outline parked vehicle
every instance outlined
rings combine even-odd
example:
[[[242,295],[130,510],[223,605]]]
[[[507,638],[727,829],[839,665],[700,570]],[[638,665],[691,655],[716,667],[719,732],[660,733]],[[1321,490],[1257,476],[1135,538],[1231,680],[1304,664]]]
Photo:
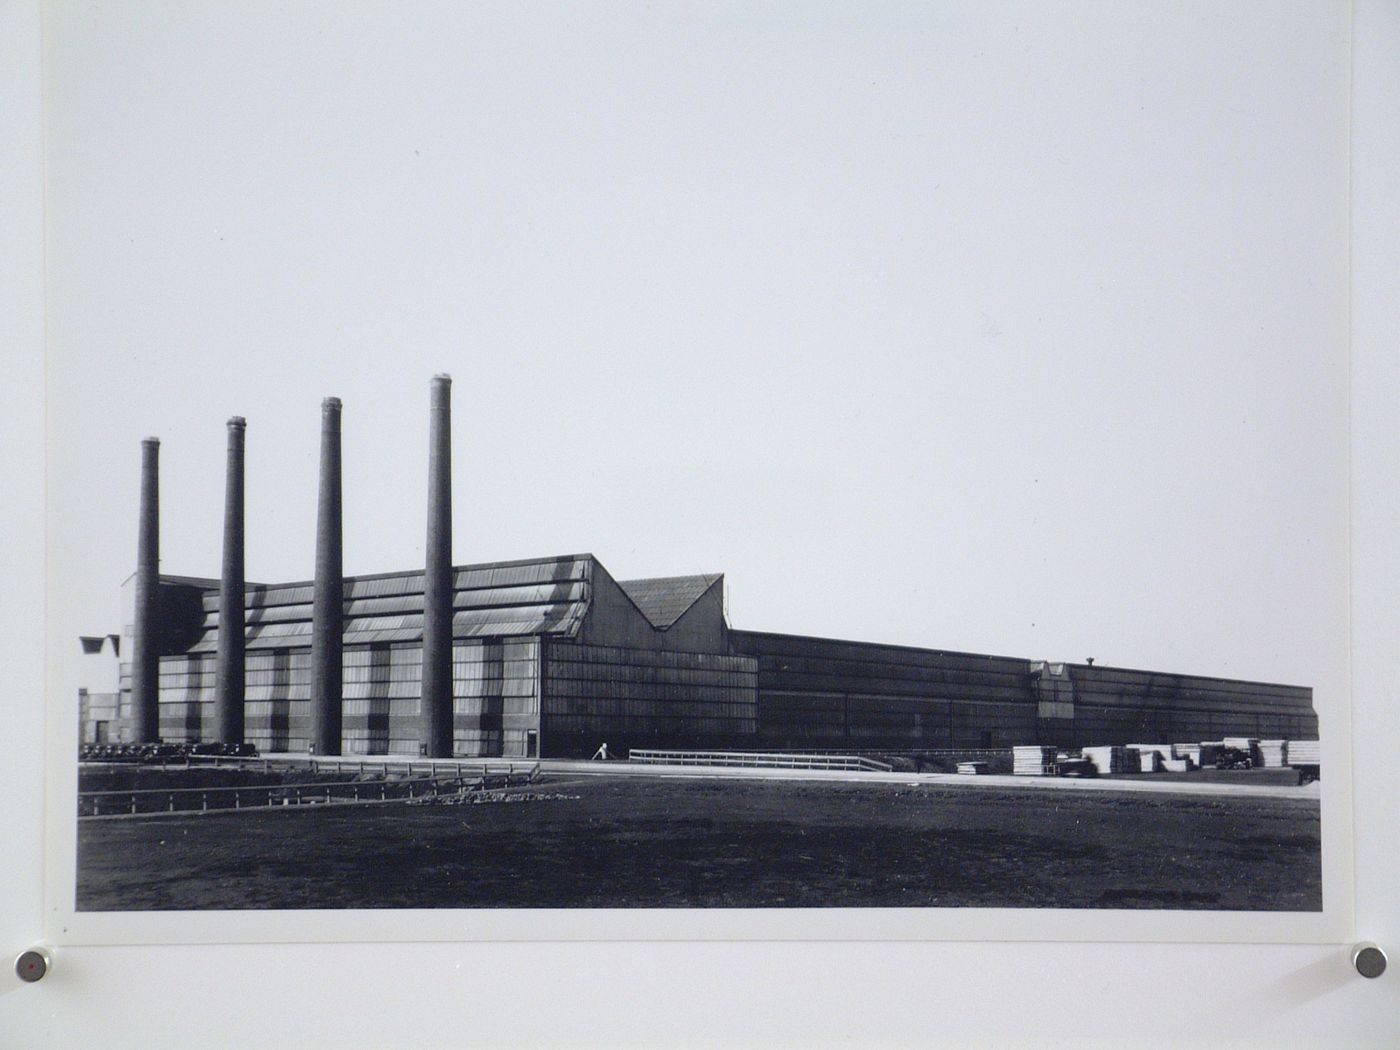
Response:
[[[1217,752],[1216,761],[1216,768],[1223,770],[1246,770],[1253,768],[1253,762],[1249,752],[1239,748],[1222,746]]]

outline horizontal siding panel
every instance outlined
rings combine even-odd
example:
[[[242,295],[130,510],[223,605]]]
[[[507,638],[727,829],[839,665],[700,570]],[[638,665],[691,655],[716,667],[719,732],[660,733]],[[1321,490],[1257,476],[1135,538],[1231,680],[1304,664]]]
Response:
[[[1215,695],[1263,695],[1287,698],[1294,703],[1311,703],[1311,690],[1306,687],[1170,673],[1139,671],[1098,667],[1091,668],[1076,666],[1069,671],[1078,689],[1129,690],[1133,691],[1158,690],[1170,693],[1192,691]]]
[[[794,673],[857,677],[879,677],[897,680],[925,681],[957,686],[973,684],[1026,689],[1032,679],[1028,667],[1023,661],[1010,666],[981,666],[974,668],[913,664],[875,659],[845,659],[811,656],[800,657],[763,655],[758,657],[760,671],[765,675],[789,672]]]
[[[711,668],[720,670],[756,672],[757,666],[752,657],[678,651],[656,651],[555,641],[551,643],[549,658],[551,665],[570,663],[597,664],[630,664],[695,668]]]
[[[734,631],[730,633],[736,650],[751,655],[774,657],[837,659],[876,662],[882,665],[977,671],[984,671],[997,674],[1028,675],[1031,661],[1013,657],[991,656],[892,646],[875,643],[822,639],[803,636]]]
[[[1004,687],[989,685],[946,685],[873,676],[857,677],[786,673],[782,674],[761,674],[759,679],[762,689],[798,692],[868,693],[939,699],[984,699],[988,701],[1019,702],[1031,706],[1034,702],[1033,696],[1024,686]]]

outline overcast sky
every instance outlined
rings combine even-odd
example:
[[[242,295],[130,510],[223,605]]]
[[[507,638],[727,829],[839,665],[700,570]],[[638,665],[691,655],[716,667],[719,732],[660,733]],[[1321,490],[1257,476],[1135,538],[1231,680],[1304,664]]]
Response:
[[[441,370],[454,375],[454,558],[458,563],[593,551],[618,578],[725,571],[735,626],[1293,682],[1339,691],[1345,664],[1347,20],[1345,4],[766,4],[55,3],[47,11],[50,629],[59,639],[120,628],[119,584],[134,569],[140,438],[162,437],[162,570],[218,574],[226,417],[247,416],[248,578],[264,582],[312,575],[320,397],[343,398],[346,573],[417,568],[424,556],[428,379]]]

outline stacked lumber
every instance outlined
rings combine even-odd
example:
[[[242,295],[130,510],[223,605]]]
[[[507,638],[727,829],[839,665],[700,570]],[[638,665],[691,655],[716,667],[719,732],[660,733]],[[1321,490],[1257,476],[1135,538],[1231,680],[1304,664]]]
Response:
[[[1203,767],[1216,765],[1220,748],[1224,746],[1222,741],[1210,741],[1199,744],[1199,753],[1197,759],[1198,765]]]
[[[1190,758],[1162,758],[1161,765],[1163,770],[1173,772],[1188,772],[1195,768]]]
[[[1255,764],[1267,768],[1280,768],[1287,765],[1286,754],[1288,745],[1286,741],[1281,740],[1262,740],[1258,742],[1258,758]]]
[[[1292,740],[1287,743],[1286,754],[1288,764],[1296,766],[1307,765],[1320,765],[1320,743],[1316,740]]]
[[[1131,743],[1125,746],[1133,750],[1142,751],[1152,751],[1161,755],[1166,758],[1172,757],[1172,745],[1165,744]]]
[[[1013,775],[1029,775],[1042,776],[1052,772],[1058,752],[1053,747],[1031,746],[1014,746],[1013,751]]]
[[[1172,746],[1168,744],[1127,744],[1127,748],[1140,754],[1155,754],[1159,761],[1169,760],[1173,758]],[[1141,771],[1153,771],[1144,765]],[[1152,767],[1160,770],[1160,765]]]
[[[1198,743],[1178,743],[1172,745],[1172,757],[1178,759],[1187,759],[1196,766],[1202,765],[1201,759],[1202,745]]]
[[[1152,748],[1142,749],[1131,746],[1128,749],[1138,757],[1138,771],[1146,773],[1161,771],[1162,766],[1162,757],[1158,751]]]
[[[986,774],[988,766],[986,762],[979,761],[957,762],[956,773],[964,775],[981,775]]]
[[[1093,764],[1100,775],[1112,773],[1138,772],[1138,763],[1134,757],[1131,761],[1127,748],[1121,746],[1106,745],[1082,748],[1082,757]]]

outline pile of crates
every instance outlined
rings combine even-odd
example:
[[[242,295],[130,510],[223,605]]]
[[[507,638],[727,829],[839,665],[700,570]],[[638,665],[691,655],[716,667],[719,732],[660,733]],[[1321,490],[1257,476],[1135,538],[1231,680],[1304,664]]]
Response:
[[[1019,746],[1013,748],[1013,774],[1018,776],[1101,775],[1124,773],[1188,772],[1207,767],[1230,768],[1299,768],[1316,776],[1320,760],[1319,741],[1260,740],[1252,738],[1226,738],[1222,740],[1196,743],[1107,745],[1085,747],[1076,751],[1061,751],[1047,746]]]
[[[1320,742],[1313,740],[1294,740],[1287,742],[1286,751],[1286,759],[1288,764],[1292,766],[1320,766]]]
[[[1033,746],[1017,746],[1013,749],[1013,774],[1018,776],[1031,775],[1037,776],[1054,775],[1058,752],[1055,747]]]
[[[1093,764],[1099,775],[1137,771],[1137,760],[1135,756],[1130,756],[1127,747],[1114,745],[1105,745],[1094,747],[1086,747],[1081,750],[1082,757]]]

